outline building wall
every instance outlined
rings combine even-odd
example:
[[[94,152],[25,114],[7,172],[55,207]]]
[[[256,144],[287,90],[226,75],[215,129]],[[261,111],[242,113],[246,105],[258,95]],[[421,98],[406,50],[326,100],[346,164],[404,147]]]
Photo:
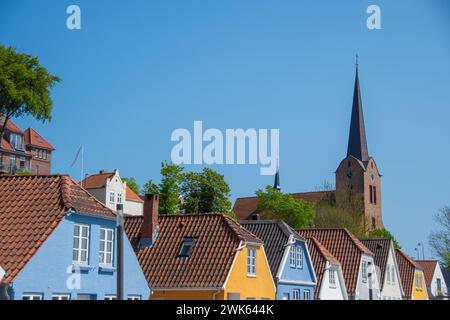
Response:
[[[369,289],[370,278],[367,279],[367,281],[363,281],[362,274],[362,266],[363,260],[372,265],[368,266],[368,272],[372,273],[371,281],[372,289],[372,299],[377,300],[381,299],[380,288],[379,282],[374,263],[373,259],[370,255],[363,254],[361,258],[358,277],[356,292],[355,299],[358,300],[370,300]]]
[[[52,152],[48,150],[46,150],[47,154],[47,159],[42,159],[37,157],[37,149],[33,148],[28,148],[29,151],[31,151],[32,155],[30,166],[31,171],[35,174],[39,174],[46,175],[51,173],[51,168]]]
[[[139,202],[127,200],[126,199],[124,207],[124,211],[127,215],[138,216],[142,216],[143,214],[143,210],[144,206],[143,202]]]
[[[321,287],[318,299],[323,300],[345,300],[345,295],[344,297],[343,291],[344,285],[340,282],[343,281],[342,276],[339,276],[339,272],[342,272],[337,265],[333,267],[336,269],[336,285],[331,285],[329,280],[330,266],[327,262],[327,267],[324,272],[321,284],[319,284]]]
[[[105,205],[113,210],[116,210],[117,200],[117,194],[120,193],[122,194],[122,204],[125,204],[126,190],[126,183],[122,181],[118,172],[117,170],[116,173],[111,179],[107,181],[106,186],[105,201]],[[115,197],[114,202],[110,202],[110,192],[114,192],[115,193]]]
[[[414,277],[412,295],[412,300],[428,300],[428,295],[424,276],[422,271],[416,269]],[[419,286],[416,285],[417,278],[418,280],[419,278],[418,282]],[[420,276],[422,280],[421,282],[420,280]]]
[[[224,298],[227,299],[229,293],[240,293],[240,299],[245,300],[249,298],[253,298],[257,300],[266,299],[275,300],[275,287],[263,246],[256,248],[256,277],[251,277],[247,275],[247,257],[248,247],[245,247],[236,253],[235,261],[231,271],[230,272],[228,281],[227,281],[224,293]]]
[[[290,246],[287,246],[284,255],[282,263],[282,267],[279,279],[277,281],[277,291],[276,298],[279,300],[283,299],[283,294],[288,293],[291,300],[292,299],[294,290],[301,290],[300,299],[303,300],[305,290],[309,291],[310,295],[310,300],[314,299],[315,278],[314,271],[310,257],[308,253],[306,243],[302,241],[296,240],[293,245],[302,247],[302,258],[303,264],[302,268],[290,265]],[[291,282],[298,282],[295,284]]]
[[[391,249],[389,252],[386,270],[383,286],[382,285],[381,299],[386,300],[402,300],[403,295],[402,292],[400,276],[396,262],[395,258],[395,253],[393,248],[391,245]],[[387,274],[388,272],[388,268],[391,268],[393,265],[394,269],[394,275],[393,280],[391,276],[390,282]]]
[[[355,158],[351,156],[349,156],[341,162],[336,172],[336,198],[338,202],[346,201],[348,194],[348,189],[351,188],[352,192],[361,199],[365,214],[363,222],[364,225],[367,230],[383,228],[382,214],[381,209],[381,178],[374,160],[370,159],[365,170]],[[371,185],[376,187],[377,200],[376,204],[370,202],[370,187]],[[351,172],[351,177],[348,176]]]
[[[115,228],[115,221],[72,214],[64,218],[55,230],[45,242],[31,260],[20,273],[13,283],[12,299],[21,300],[23,293],[43,293],[45,299],[51,299],[53,293],[69,293],[72,299],[76,299],[77,294],[93,294],[97,300],[103,300],[106,294],[116,294],[116,270],[105,271],[99,269],[99,247],[100,227]],[[147,299],[150,294],[150,290],[130,243],[125,236],[124,251],[125,296],[132,294],[141,295],[142,299]],[[71,273],[72,267],[72,256],[74,223],[81,223],[90,225],[89,249],[89,269],[81,271],[79,288],[71,281],[76,277]],[[116,266],[116,249],[114,244],[113,268]]]

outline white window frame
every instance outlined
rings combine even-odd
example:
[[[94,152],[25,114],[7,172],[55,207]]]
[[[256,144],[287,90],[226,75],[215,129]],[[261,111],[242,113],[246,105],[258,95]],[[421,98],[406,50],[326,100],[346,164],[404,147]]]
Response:
[[[292,300],[300,300],[300,293],[301,295],[300,289],[294,289],[292,293]]]
[[[247,276],[251,277],[255,277],[256,275],[256,248],[248,248],[247,253]]]
[[[396,283],[395,268],[395,266],[393,265],[391,265],[391,283],[394,284]]]
[[[303,248],[301,246],[297,246],[296,249],[296,267],[302,269],[303,267]]]
[[[387,283],[390,284],[391,282],[391,265],[388,264],[387,269]]]
[[[142,300],[142,296],[140,295],[130,294],[129,296],[128,294],[127,300],[135,301],[140,300]]]
[[[90,226],[86,224],[83,224],[78,223],[74,224],[74,230],[73,239],[75,243],[76,240],[77,247],[73,246],[73,254],[77,251],[76,258],[75,260],[73,256],[73,262],[79,265],[88,265],[89,259],[89,250]],[[82,254],[85,250],[86,254],[86,259],[85,261],[81,260]],[[83,232],[83,228],[87,230],[87,236],[85,237],[82,236]],[[86,248],[83,248],[82,245],[83,239],[86,239]],[[79,232],[78,237],[75,233],[75,228],[77,227],[79,228]]]
[[[122,204],[123,202],[123,197],[121,192],[117,192],[117,204]]]
[[[336,270],[334,268],[330,268],[329,271],[329,284],[331,288],[336,288]]]
[[[368,277],[367,268],[367,261],[362,261],[361,270],[362,281],[365,282],[367,282]]]
[[[43,293],[23,293],[22,296],[22,300],[43,300]],[[25,299],[26,298],[28,299]]]
[[[113,266],[114,258],[114,229],[110,228],[102,227],[100,229],[99,258],[99,262],[100,266],[112,267]],[[109,262],[106,261],[108,253],[111,257],[111,261]],[[108,250],[108,244],[112,245],[111,246],[111,250]],[[108,234],[112,235],[110,240],[108,240]],[[104,234],[105,238],[102,239],[102,231]]]
[[[104,299],[105,300],[109,301],[116,300],[117,300],[117,296],[114,294],[105,294]]]
[[[109,202],[113,204],[115,203],[116,196],[114,191],[110,191],[109,194]]]
[[[311,296],[311,294],[310,290],[303,290],[303,300],[307,301],[310,300]]]
[[[56,294],[52,294],[52,300],[70,300],[71,295],[66,293],[54,293]]]
[[[290,265],[291,267],[295,267],[295,261],[296,263],[295,256],[295,247],[293,243],[290,247]]]

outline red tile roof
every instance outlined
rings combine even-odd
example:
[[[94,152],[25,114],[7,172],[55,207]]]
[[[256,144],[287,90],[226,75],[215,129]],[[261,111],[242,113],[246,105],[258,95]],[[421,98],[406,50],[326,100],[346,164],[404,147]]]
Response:
[[[7,124],[6,129],[12,132],[17,133],[23,134],[23,131],[18,127],[15,124],[11,119],[9,119]],[[4,115],[0,114],[0,123],[3,124],[5,118]]]
[[[238,198],[235,203],[233,207],[233,211],[236,215],[239,220],[249,220],[251,215],[257,212],[258,204],[258,197],[244,197],[242,198]],[[322,200],[328,196],[332,192],[328,191],[321,191],[317,192],[313,192],[297,193],[290,194],[296,199],[300,199],[309,202],[314,202],[312,203],[318,202]]]
[[[426,285],[428,287],[430,287],[436,268],[438,262],[435,260],[416,260],[415,262],[422,267],[424,274]]]
[[[356,292],[356,288],[360,264],[362,254],[367,254],[373,256],[373,253],[366,247],[353,235],[346,229],[302,229],[297,231],[303,236],[307,238],[309,237],[313,237],[319,241],[342,265],[343,273],[347,289],[349,294],[354,294]]]
[[[130,188],[127,184],[126,191],[126,200],[138,202],[145,202]]]
[[[60,175],[18,176],[0,175],[0,264],[7,273],[2,282],[12,282],[19,273],[58,225],[63,218],[65,213],[70,210],[99,217],[114,218],[115,214],[92,196],[68,176]]]
[[[50,144],[39,134],[32,128],[28,128],[24,133],[25,137],[25,144],[27,145],[45,149],[52,151],[56,149]]]
[[[208,214],[182,215],[159,215],[159,234],[153,247],[138,247],[141,226],[143,221],[143,217],[128,217],[125,221],[125,230],[136,251],[137,256],[141,266],[152,289],[165,288],[220,288],[224,285],[233,262],[236,251],[241,241],[245,241],[262,244],[262,241],[228,217],[222,214],[212,213]],[[183,238],[192,237],[196,239],[192,252],[188,258],[177,258]]]
[[[105,187],[107,179],[109,179],[115,174],[112,172],[102,172],[102,173],[91,175],[86,178],[79,183],[86,189],[99,189]]]
[[[318,240],[313,237],[309,237],[305,240],[307,240],[308,247],[311,258],[316,275],[317,279],[317,284],[315,288],[315,297],[319,297],[323,277],[325,270],[327,260],[331,264],[341,266],[338,260],[325,248]]]
[[[396,257],[403,286],[404,292],[407,297],[411,297],[414,284],[414,277],[416,269],[422,270],[421,266],[419,265],[412,259],[400,249],[396,249]]]

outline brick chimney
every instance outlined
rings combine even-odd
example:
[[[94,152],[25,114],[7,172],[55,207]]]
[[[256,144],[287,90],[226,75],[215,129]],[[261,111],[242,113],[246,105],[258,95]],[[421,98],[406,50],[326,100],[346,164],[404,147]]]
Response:
[[[159,195],[151,194],[146,194],[144,199],[143,222],[141,228],[141,244],[145,246],[152,245],[156,239],[158,233],[159,227],[158,222],[159,200]]]

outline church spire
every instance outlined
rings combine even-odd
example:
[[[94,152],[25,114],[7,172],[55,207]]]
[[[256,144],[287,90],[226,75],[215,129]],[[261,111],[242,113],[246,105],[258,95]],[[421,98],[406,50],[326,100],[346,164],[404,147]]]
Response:
[[[280,191],[281,189],[279,173],[279,164],[277,161],[277,169],[276,171],[274,184],[273,188],[276,190]]]
[[[369,160],[365,129],[363,113],[361,97],[359,80],[358,71],[358,55],[356,55],[356,71],[354,93],[349,136],[347,156],[351,155],[360,160],[364,162]]]

